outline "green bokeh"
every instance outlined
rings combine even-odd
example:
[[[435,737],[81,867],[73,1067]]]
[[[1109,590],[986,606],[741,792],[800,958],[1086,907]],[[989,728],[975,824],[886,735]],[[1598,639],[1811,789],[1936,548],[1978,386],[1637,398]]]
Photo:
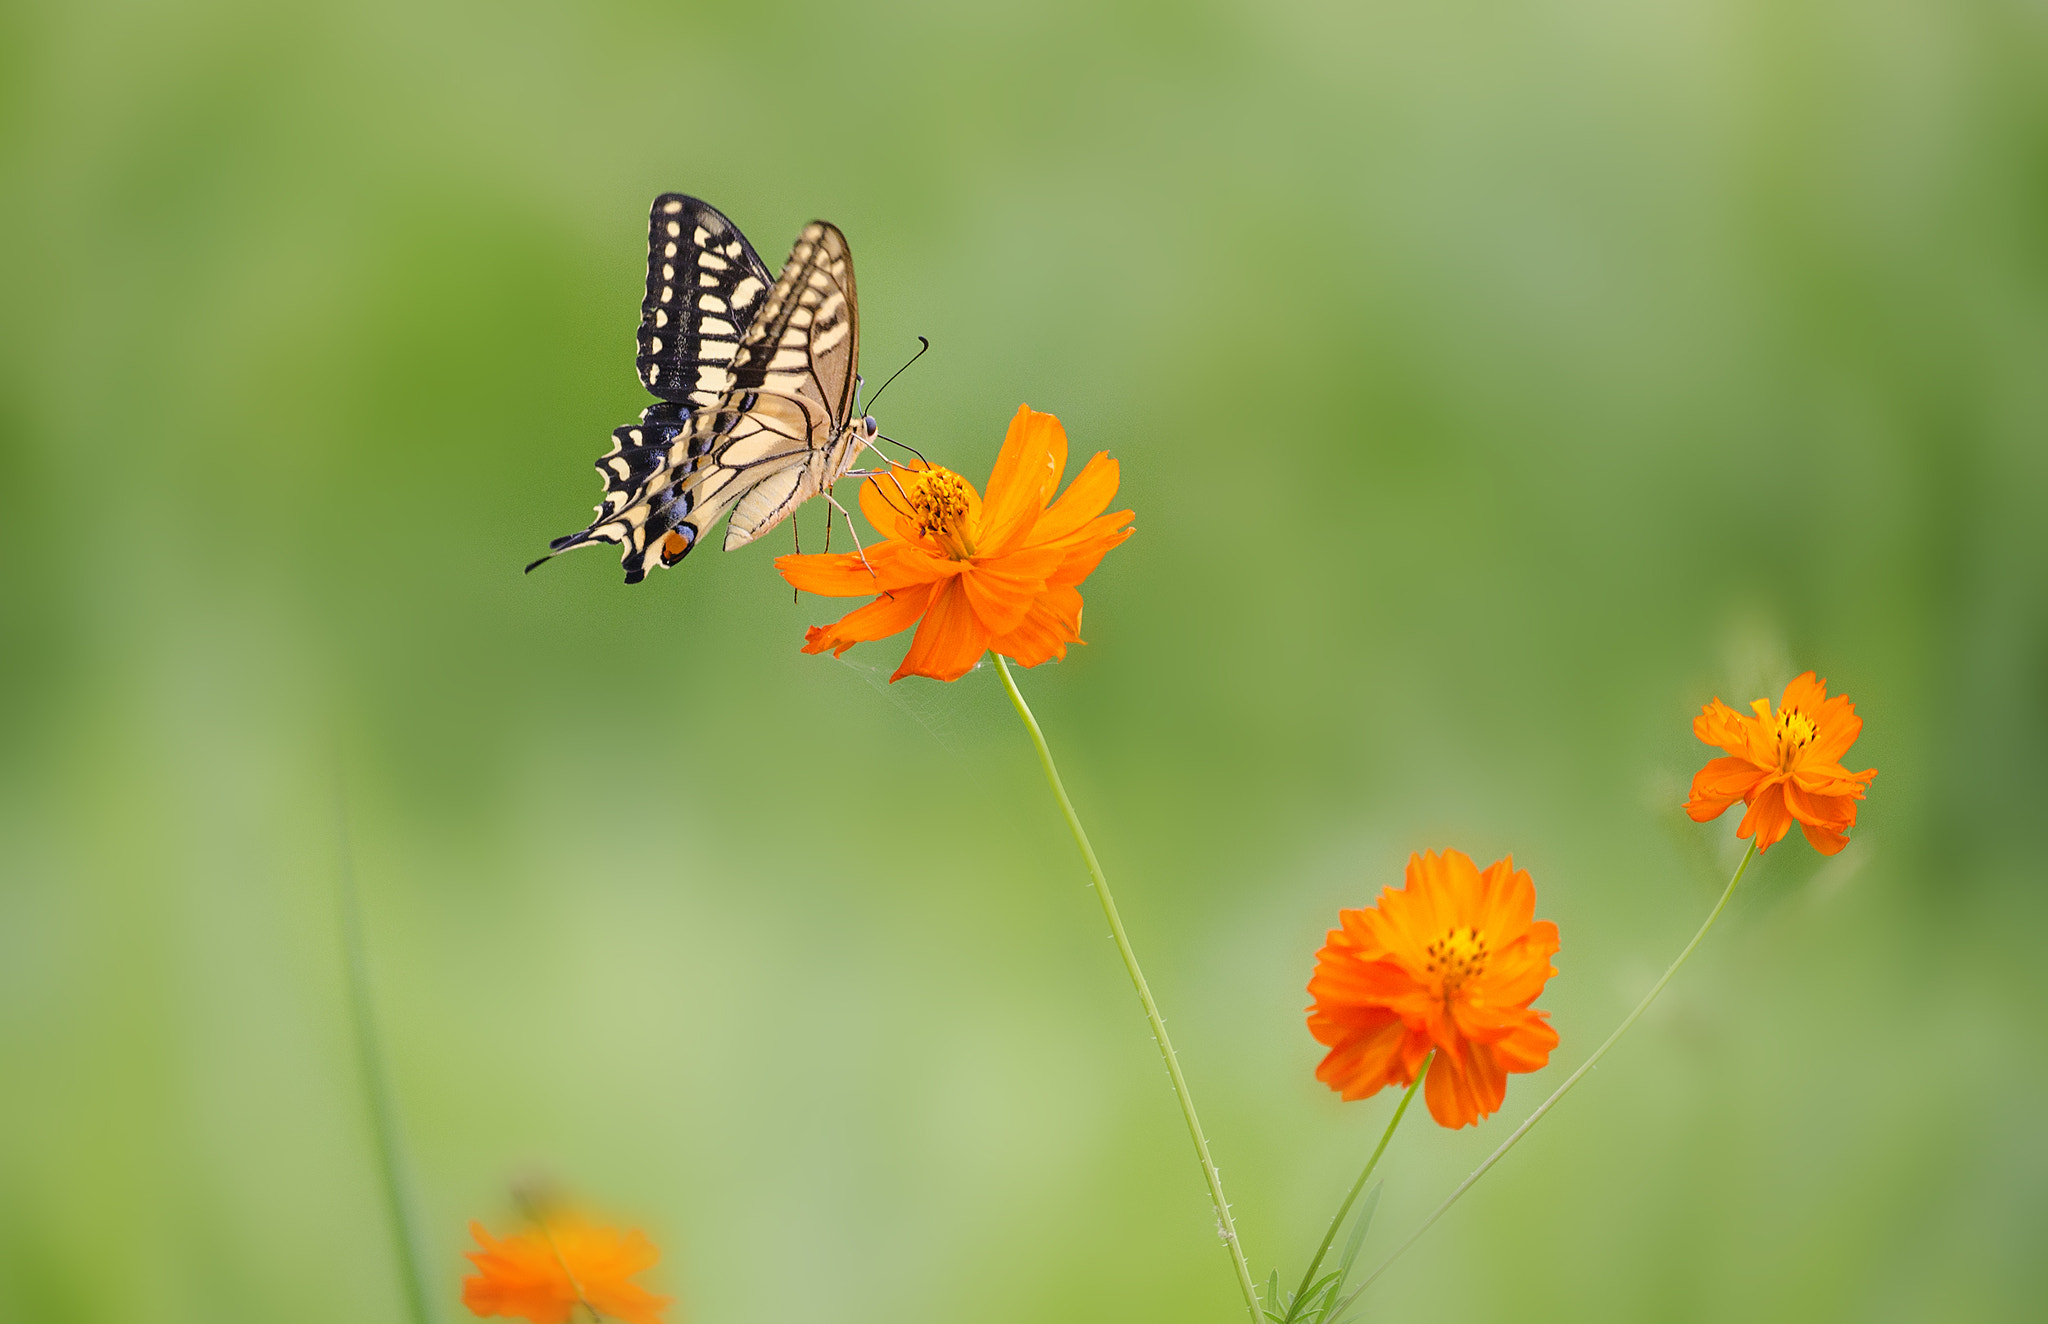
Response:
[[[1850,851],[1824,862],[1795,839],[1766,856],[1702,954],[1604,1067],[1372,1291],[1378,1317],[1412,1320],[2002,1320],[2031,1313],[2048,1290],[2048,1021],[2037,827],[2048,785],[2048,11],[2025,0],[1739,0],[999,6],[40,3],[0,15],[0,1320],[395,1322],[402,1313],[346,1016],[334,898],[343,781],[372,964],[442,1318],[453,1322],[469,1218],[509,1226],[508,1183],[545,1173],[657,1236],[679,1321],[1236,1320],[1243,1316],[1173,1101],[1080,869],[993,675],[884,686],[901,643],[811,659],[796,642],[843,604],[789,599],[765,546],[697,556],[635,589],[597,552],[517,573],[597,497],[591,460],[644,402],[630,369],[647,199],[668,188],[713,199],[774,259],[811,216],[838,221],[858,255],[869,379],[935,341],[880,408],[885,429],[978,478],[1019,400],[1061,415],[1078,451],[1117,454],[1140,532],[1088,584],[1087,648],[1024,676],[1170,1018],[1256,1267],[1295,1272],[1394,1102],[1341,1103],[1314,1081],[1302,990],[1323,931],[1428,846],[1517,856],[1564,936],[1548,1006],[1564,1046],[1476,1131],[1412,1122],[1391,1149],[1372,1262],[1613,1027],[1703,914],[1735,857],[1734,818],[1698,828],[1675,808],[1704,751],[1687,722],[1709,696],[1742,703],[1816,667],[1868,720],[1851,763],[1881,768]]]

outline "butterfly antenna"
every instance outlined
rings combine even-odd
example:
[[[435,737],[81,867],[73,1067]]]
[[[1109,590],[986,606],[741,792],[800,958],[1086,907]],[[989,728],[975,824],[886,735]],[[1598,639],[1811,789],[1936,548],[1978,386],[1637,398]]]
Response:
[[[920,334],[917,338],[920,342],[921,348],[889,377],[867,403],[867,411],[871,413],[873,408],[890,384],[928,351],[930,347],[930,341]]]
[[[910,452],[929,466],[931,462],[917,448],[897,439],[878,434],[878,439],[890,442]]]

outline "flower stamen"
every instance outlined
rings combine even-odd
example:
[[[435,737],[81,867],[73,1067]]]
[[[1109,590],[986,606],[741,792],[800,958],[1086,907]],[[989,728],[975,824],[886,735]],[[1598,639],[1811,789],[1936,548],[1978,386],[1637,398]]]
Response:
[[[1780,769],[1791,771],[1801,753],[1814,739],[1817,733],[1817,726],[1796,707],[1782,710],[1775,724],[1775,735]]]
[[[1453,928],[1426,948],[1425,973],[1440,977],[1443,997],[1448,1000],[1470,979],[1483,975],[1489,954],[1487,941],[1474,926],[1462,928]]]
[[[967,560],[976,553],[967,528],[967,518],[971,508],[968,483],[958,475],[944,468],[934,467],[910,473],[903,491],[909,505],[908,517],[917,523],[921,535],[934,538],[954,560]]]

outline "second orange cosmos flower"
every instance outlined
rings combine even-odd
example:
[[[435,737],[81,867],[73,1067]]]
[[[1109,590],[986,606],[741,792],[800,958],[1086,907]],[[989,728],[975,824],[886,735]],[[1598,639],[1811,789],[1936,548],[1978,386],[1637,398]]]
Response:
[[[1760,851],[1782,839],[1796,820],[1813,848],[1829,856],[1845,848],[1857,815],[1857,805],[1877,771],[1850,772],[1840,761],[1861,732],[1863,723],[1847,696],[1828,697],[1825,682],[1808,670],[1788,684],[1775,711],[1767,698],[1752,703],[1753,716],[1740,713],[1715,698],[1693,721],[1696,737],[1725,751],[1726,756],[1711,760],[1695,776],[1685,810],[1698,823],[1718,817],[1740,799],[1748,808],[1736,832],[1739,839],[1753,836]]]
[[[1119,484],[1118,464],[1105,453],[1097,453],[1054,501],[1067,458],[1067,438],[1057,418],[1022,405],[1011,422],[984,496],[956,472],[919,461],[867,479],[860,489],[861,510],[885,539],[859,554],[790,555],[777,558],[776,567],[796,588],[825,596],[878,596],[833,624],[809,629],[804,651],[842,653],[858,642],[880,639],[917,625],[909,651],[891,679],[919,674],[947,682],[965,674],[990,649],[1027,667],[1065,654],[1067,644],[1078,642],[1083,602],[1077,586],[1112,548],[1131,535],[1129,510],[1103,515]]]
[[[1340,911],[1341,927],[1330,931],[1310,984],[1309,1030],[1330,1049],[1316,1076],[1349,1100],[1364,1098],[1391,1084],[1410,1085],[1431,1049],[1437,1050],[1423,1089],[1430,1113],[1444,1127],[1463,1127],[1497,1111],[1504,1100],[1507,1073],[1540,1070],[1559,1041],[1544,1012],[1530,1008],[1555,970],[1549,962],[1560,946],[1555,924],[1534,919],[1535,892],[1530,875],[1505,858],[1481,870],[1462,851],[1410,855],[1403,889],[1386,888],[1375,906]]]

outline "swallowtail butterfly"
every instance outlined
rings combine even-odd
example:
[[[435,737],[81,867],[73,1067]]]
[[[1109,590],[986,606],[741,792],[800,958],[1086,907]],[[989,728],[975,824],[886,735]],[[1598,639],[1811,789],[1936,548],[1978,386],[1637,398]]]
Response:
[[[805,226],[779,276],[773,278],[740,230],[713,206],[683,194],[663,194],[651,208],[647,283],[638,335],[637,371],[658,402],[644,410],[638,425],[615,429],[612,448],[595,463],[606,483],[596,519],[585,530],[556,539],[528,571],[560,552],[594,542],[621,544],[626,583],[639,582],[654,565],[674,565],[726,513],[731,512],[723,547],[732,551],[774,527],[812,496],[828,492],[878,430],[872,417],[856,417],[859,308],[847,239],[836,226],[819,220]]]

